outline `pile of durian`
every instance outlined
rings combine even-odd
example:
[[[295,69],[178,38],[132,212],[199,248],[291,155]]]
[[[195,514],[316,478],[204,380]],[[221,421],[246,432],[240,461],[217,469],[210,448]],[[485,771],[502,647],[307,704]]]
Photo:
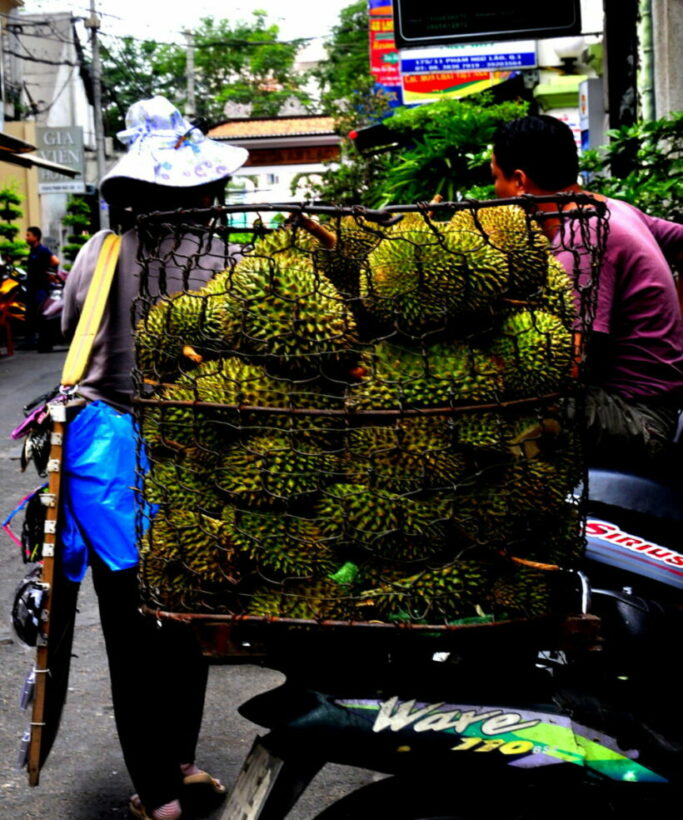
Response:
[[[255,241],[235,264],[202,287],[159,299],[136,326],[137,375],[146,399],[140,406],[140,429],[150,466],[141,483],[141,494],[150,509],[141,536],[141,585],[147,600],[165,608],[296,619],[440,624],[539,616],[552,608],[551,566],[570,566],[581,552],[580,517],[572,492],[581,478],[581,451],[566,417],[567,399],[576,378],[575,330],[577,318],[571,278],[555,259],[541,229],[519,205],[490,206],[460,210],[445,220],[419,210],[384,228],[358,214],[342,216],[324,225],[305,216]]]

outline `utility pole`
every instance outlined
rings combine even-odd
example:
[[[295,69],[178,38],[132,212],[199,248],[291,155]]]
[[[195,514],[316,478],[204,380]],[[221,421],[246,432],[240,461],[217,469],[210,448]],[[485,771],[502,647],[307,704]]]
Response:
[[[95,7],[95,0],[90,0],[90,16],[85,22],[85,26],[90,29],[90,33],[92,56],[92,75],[94,114],[94,121],[96,148],[100,228],[105,229],[110,227],[108,205],[102,198],[99,192],[99,184],[105,173],[105,153],[104,132],[102,116],[101,79],[101,68],[99,51],[98,32],[100,25],[100,19],[97,15]]]
[[[195,92],[195,85],[194,81],[195,77],[194,56],[194,33],[190,30],[185,30],[181,33],[185,36],[187,43],[186,74],[187,92],[187,100],[185,108],[185,115],[188,120],[194,119],[196,115]]]

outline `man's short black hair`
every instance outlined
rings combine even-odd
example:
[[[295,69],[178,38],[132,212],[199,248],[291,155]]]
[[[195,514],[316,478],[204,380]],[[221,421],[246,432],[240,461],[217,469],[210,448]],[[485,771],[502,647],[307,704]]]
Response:
[[[497,130],[494,136],[493,151],[497,164],[505,175],[509,177],[517,169],[522,170],[541,190],[558,191],[577,183],[578,175],[578,155],[573,133],[566,124],[554,117],[545,115],[525,117],[502,124]]]
[[[40,228],[36,226],[31,226],[27,228],[27,232],[29,232],[33,234],[40,241],[42,238],[42,232]]]

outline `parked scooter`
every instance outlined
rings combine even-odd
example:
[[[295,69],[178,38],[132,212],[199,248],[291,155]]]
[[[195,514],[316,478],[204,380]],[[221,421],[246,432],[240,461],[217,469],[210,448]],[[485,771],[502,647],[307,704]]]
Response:
[[[317,816],[321,820],[388,818],[392,820],[494,818],[594,818],[648,812],[650,816],[671,817],[679,799],[683,758],[683,714],[677,706],[682,680],[675,654],[683,625],[683,483],[594,470],[591,475],[586,561],[582,572],[564,576],[575,596],[573,615],[548,623],[523,622],[469,627],[442,633],[373,625],[292,633],[281,643],[277,623],[268,624],[259,636],[252,627],[244,634],[264,647],[263,663],[286,674],[286,683],[243,704],[239,713],[269,732],[255,740],[220,820],[273,820],[286,817],[315,774],[328,762],[371,769],[381,778],[336,802]]]
[[[4,345],[8,356],[14,354],[14,331],[17,326],[24,322],[25,316],[25,305],[23,300],[21,279],[12,265],[4,264],[0,267],[0,345]]]
[[[49,273],[49,286],[47,295],[40,308],[40,320],[43,325],[41,336],[44,344],[48,346],[60,343],[62,339],[61,330],[61,316],[63,308],[63,292],[68,272],[60,270]],[[26,312],[26,274],[24,270],[13,265],[6,266],[2,285],[7,289],[8,299],[11,295],[13,307],[14,318],[23,322]],[[4,292],[0,288],[0,296]]]

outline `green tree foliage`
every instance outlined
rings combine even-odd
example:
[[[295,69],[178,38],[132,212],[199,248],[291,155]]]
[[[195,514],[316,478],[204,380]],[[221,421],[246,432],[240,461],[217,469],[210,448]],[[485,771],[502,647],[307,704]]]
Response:
[[[130,105],[138,100],[161,94],[177,102],[176,96],[182,77],[175,76],[162,69],[167,60],[164,46],[152,41],[139,41],[129,36],[109,42],[103,42],[101,49],[102,71],[102,105],[105,134],[112,135],[125,127],[125,115]]]
[[[251,117],[276,117],[288,101],[297,100],[305,105],[310,100],[303,88],[304,78],[293,70],[296,54],[304,41],[278,42],[279,26],[267,22],[265,11],[254,11],[252,21],[234,21],[209,17],[203,18],[194,33],[195,99],[197,114],[212,123],[225,119],[225,107],[229,102],[249,105]],[[136,100],[156,94],[165,95],[183,110],[186,102],[187,44],[161,44],[124,38],[118,45],[103,49],[102,56],[104,92],[103,96],[108,132],[112,133],[122,128],[125,111]]]
[[[369,61],[368,0],[358,0],[340,12],[339,24],[332,29],[332,36],[325,46],[326,58],[312,73],[320,88],[320,102],[323,113],[335,119],[335,129],[341,138],[339,161],[326,163],[327,168],[322,181],[311,186],[311,194],[318,199],[341,205],[360,204],[370,205],[378,200],[386,171],[393,161],[390,156],[383,154],[368,156],[361,155],[348,135],[353,130],[378,121],[389,112],[389,102],[376,88]]]
[[[598,149],[584,152],[581,158],[581,170],[588,175],[587,189],[629,202],[651,215],[661,217],[678,222],[683,222],[683,112],[678,112],[659,120],[641,123],[608,132],[610,143]],[[632,169],[623,178],[613,174],[613,167],[628,164]]]
[[[325,45],[326,59],[311,72],[319,86],[321,96],[320,100],[323,112],[332,116],[346,115],[350,112],[367,116],[375,116],[375,110],[364,111],[361,100],[365,97],[372,95],[374,79],[370,71],[368,22],[369,18],[367,0],[358,0],[351,5],[341,10],[338,25],[333,27],[331,39]],[[357,110],[361,101],[361,109]]]
[[[19,206],[22,200],[19,194],[10,186],[0,189],[0,256],[1,260],[15,261],[20,257],[25,256],[28,251],[28,245],[23,241],[17,241],[16,237],[20,229],[15,220],[21,218],[23,213]]]
[[[62,219],[62,223],[72,231],[67,235],[67,243],[62,248],[62,254],[67,261],[64,266],[66,270],[69,270],[81,247],[90,237],[92,229],[92,219],[90,206],[87,201],[79,197],[73,196],[68,199],[65,215]]]
[[[406,203],[431,200],[437,193],[450,202],[462,196],[493,197],[493,189],[490,183],[489,147],[498,124],[526,115],[527,103],[523,101],[509,101],[495,104],[486,94],[475,98],[447,99],[413,108],[400,108],[384,123],[404,140],[410,140],[410,144],[396,156],[396,160],[388,170],[381,194],[385,204],[389,202]]]
[[[330,163],[321,183],[313,187],[313,194],[321,199],[340,204],[358,203],[376,207],[395,202],[403,203],[430,200],[437,192],[447,199],[456,199],[458,195],[492,196],[488,163],[488,147],[498,123],[525,115],[528,106],[522,102],[493,103],[489,97],[482,96],[475,100],[447,100],[414,108],[397,108],[390,117],[389,103],[376,89],[369,62],[368,7],[366,0],[358,0],[343,10],[326,48],[327,60],[313,72],[320,85],[323,111],[335,118],[336,129],[342,138],[340,163]],[[381,121],[395,132],[404,147],[394,151],[361,155],[347,135],[354,129]]]

